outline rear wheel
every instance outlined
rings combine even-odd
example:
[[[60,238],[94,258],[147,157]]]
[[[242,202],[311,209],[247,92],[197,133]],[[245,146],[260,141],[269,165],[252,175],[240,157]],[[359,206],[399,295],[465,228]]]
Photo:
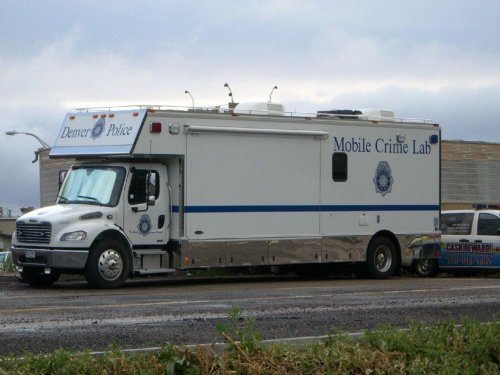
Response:
[[[50,274],[46,274],[44,271],[44,268],[32,267],[23,267],[23,271],[20,273],[22,280],[32,286],[37,287],[48,287],[52,286],[56,282],[57,282],[61,274],[60,272],[52,269]]]
[[[130,271],[130,265],[125,247],[118,242],[107,240],[91,249],[85,270],[85,277],[91,287],[102,289],[116,288],[124,284]]]
[[[397,260],[395,247],[392,241],[384,237],[378,237],[373,240],[368,247],[366,265],[367,270],[370,277],[376,279],[386,279],[392,276],[396,270]]]
[[[437,275],[438,271],[438,263],[436,259],[417,259],[419,260],[415,260],[413,267],[414,271],[418,276],[423,277],[433,277]]]

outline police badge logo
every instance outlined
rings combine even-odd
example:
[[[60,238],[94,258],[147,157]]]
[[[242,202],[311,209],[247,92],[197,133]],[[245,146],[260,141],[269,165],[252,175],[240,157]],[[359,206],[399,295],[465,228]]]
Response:
[[[139,231],[143,236],[147,236],[151,231],[152,227],[151,219],[150,219],[149,215],[145,214],[141,216],[139,223],[137,227]]]
[[[390,193],[394,180],[392,176],[390,167],[388,162],[384,161],[380,161],[377,167],[374,179],[373,180],[376,188],[376,192],[384,196],[388,193]]]
[[[95,139],[101,136],[105,129],[105,120],[104,118],[100,118],[96,123],[92,129],[91,134],[91,138],[94,139]]]

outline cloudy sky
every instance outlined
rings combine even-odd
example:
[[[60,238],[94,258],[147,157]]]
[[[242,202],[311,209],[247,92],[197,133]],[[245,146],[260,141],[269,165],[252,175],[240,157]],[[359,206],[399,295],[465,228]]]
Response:
[[[6,136],[5,131],[32,132],[52,146],[66,112],[72,112],[76,108],[108,105],[151,104],[192,105],[186,89],[193,95],[196,107],[228,103],[228,91],[223,84],[229,82],[235,101],[267,101],[273,85],[279,86],[273,94],[273,101],[284,103],[286,110],[302,112],[331,109],[380,108],[394,109],[399,117],[432,119],[442,125],[443,139],[500,142],[500,0],[363,1],[349,0],[199,0],[98,0],[0,0],[0,207],[9,208],[16,214],[21,206],[39,206],[39,185],[38,164],[32,164],[34,152],[40,145],[34,138],[22,135]]]

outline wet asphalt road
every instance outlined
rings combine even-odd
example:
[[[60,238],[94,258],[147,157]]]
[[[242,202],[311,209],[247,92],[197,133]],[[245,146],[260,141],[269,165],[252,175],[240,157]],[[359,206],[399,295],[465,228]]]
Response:
[[[168,342],[179,344],[199,344],[223,341],[215,329],[216,322],[227,323],[227,312],[233,304],[242,308],[244,317],[256,318],[255,328],[261,333],[262,339],[270,339],[326,335],[337,331],[352,332],[378,328],[385,322],[400,327],[407,327],[410,319],[428,323],[455,320],[458,324],[463,316],[486,322],[500,315],[500,277],[443,277],[424,279],[409,276],[393,278],[389,280],[362,280],[351,278],[334,278],[318,281],[305,281],[293,277],[251,276],[217,278],[193,277],[154,279],[138,279],[127,282],[126,287],[114,290],[91,290],[84,281],[59,282],[49,289],[35,289],[12,278],[0,278],[0,355],[11,353],[18,355],[26,351],[36,353],[53,351],[57,349],[102,351],[110,348],[111,343],[123,349],[161,346]]]

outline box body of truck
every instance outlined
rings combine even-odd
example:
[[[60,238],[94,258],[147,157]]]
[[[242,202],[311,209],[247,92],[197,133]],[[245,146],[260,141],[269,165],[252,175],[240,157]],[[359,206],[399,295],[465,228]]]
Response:
[[[67,114],[50,154],[52,158],[74,158],[79,161],[68,172],[55,206],[35,210],[19,218],[13,242],[13,259],[29,282],[50,284],[62,273],[84,273],[91,284],[97,287],[121,286],[129,275],[170,273],[176,270],[216,267],[290,267],[297,271],[314,268],[314,272],[341,264],[354,265],[355,274],[383,279],[392,276],[403,266],[410,267],[415,260],[433,257],[439,248],[440,164],[440,128],[436,125],[392,119],[384,120],[300,115],[246,113],[237,107],[235,111],[191,109],[186,111],[165,109],[97,110]]]

